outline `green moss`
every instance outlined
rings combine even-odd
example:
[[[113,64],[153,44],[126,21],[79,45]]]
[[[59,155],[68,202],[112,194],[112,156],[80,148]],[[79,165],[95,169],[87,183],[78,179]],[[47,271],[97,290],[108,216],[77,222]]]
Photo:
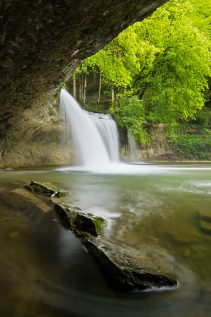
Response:
[[[59,190],[57,194],[57,197],[63,197],[67,195],[67,192],[62,190]]]
[[[88,213],[83,212],[81,209],[70,205],[60,204],[55,204],[55,209],[58,213],[61,218],[61,219],[69,229],[73,231],[78,235],[83,234],[83,232],[89,233],[94,236],[97,236],[102,233],[106,221],[102,218]]]
[[[24,187],[32,192],[36,192],[50,196],[58,192],[58,189],[53,186],[52,184],[46,183],[40,183],[32,181],[31,181],[30,185],[27,185]]]
[[[96,230],[98,234],[102,233],[104,227],[106,223],[105,219],[101,217],[95,217],[94,215],[93,220],[94,221],[96,228]]]
[[[40,182],[34,181],[32,180],[29,185],[26,185],[25,188],[32,192],[34,192],[46,195],[46,196],[50,196],[55,195],[58,197],[62,197],[66,195],[67,194],[65,191],[61,190],[56,186],[55,185],[50,183]]]

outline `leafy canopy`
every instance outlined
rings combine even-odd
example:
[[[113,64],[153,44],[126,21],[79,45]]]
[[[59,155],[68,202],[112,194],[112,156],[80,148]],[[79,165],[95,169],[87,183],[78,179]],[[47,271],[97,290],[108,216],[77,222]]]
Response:
[[[193,0],[187,1],[171,0],[158,9],[148,18],[129,27],[103,49],[85,60],[77,71],[83,73],[98,72],[102,74],[103,82],[115,88],[118,94],[118,104],[110,108],[120,125],[130,128],[140,141],[144,143],[143,129],[149,124],[162,122],[171,128],[175,126],[182,120],[194,117],[197,111],[204,106],[204,93],[208,86],[207,82],[210,75],[210,28],[211,4],[204,0]]]

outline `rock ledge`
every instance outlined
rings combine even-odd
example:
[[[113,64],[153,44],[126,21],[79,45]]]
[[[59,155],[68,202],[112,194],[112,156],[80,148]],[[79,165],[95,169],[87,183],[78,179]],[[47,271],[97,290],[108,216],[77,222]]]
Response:
[[[93,257],[103,273],[104,273],[109,283],[114,288],[126,292],[135,292],[147,290],[162,289],[175,289],[177,286],[177,280],[174,274],[170,273],[167,268],[161,268],[158,259],[146,259],[145,257],[141,257],[141,263],[137,262],[136,258],[134,257],[132,248],[122,247],[112,242],[106,241],[101,238],[99,239],[90,239],[84,238],[82,242],[88,251]]]

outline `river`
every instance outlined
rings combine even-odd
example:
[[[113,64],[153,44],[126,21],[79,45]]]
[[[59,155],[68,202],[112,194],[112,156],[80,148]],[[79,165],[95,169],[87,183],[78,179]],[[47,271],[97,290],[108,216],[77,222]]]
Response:
[[[134,167],[143,172],[115,173],[115,169],[104,174],[93,171],[89,172],[70,169],[59,170],[49,169],[0,171],[0,261],[1,265],[0,284],[0,315],[14,317],[53,317],[58,316],[99,317],[128,316],[187,317],[208,317],[211,311],[211,234],[201,229],[198,211],[208,211],[211,215],[211,165],[206,164],[198,165],[163,165]],[[180,286],[175,291],[148,292],[133,294],[122,294],[111,289],[96,265],[74,234],[61,225],[50,204],[30,206],[26,196],[24,202],[19,199],[20,189],[31,180],[51,182],[67,190],[69,202],[87,211],[106,217],[108,220],[105,233],[108,238],[139,250],[148,239],[156,246],[166,250],[174,263]]]

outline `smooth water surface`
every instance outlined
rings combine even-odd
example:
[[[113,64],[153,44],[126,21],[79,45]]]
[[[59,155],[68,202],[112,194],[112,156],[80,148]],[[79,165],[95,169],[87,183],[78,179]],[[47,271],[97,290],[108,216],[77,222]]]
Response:
[[[113,171],[101,174],[69,170],[55,170],[47,169],[32,171],[0,171],[0,261],[1,265],[0,286],[0,316],[22,317],[87,316],[97,317],[118,316],[124,317],[135,316],[210,317],[211,309],[211,235],[200,228],[199,211],[211,211],[211,165],[169,165],[167,166],[148,166],[148,172],[136,174],[132,172],[121,174]],[[110,289],[95,263],[82,247],[79,240],[69,231],[62,227],[53,211],[52,206],[38,201],[33,206],[26,196],[22,201],[18,195],[23,185],[32,179],[51,182],[69,191],[69,201],[80,208],[108,218],[105,236],[123,245],[127,245],[139,250],[149,241],[156,247],[161,247],[165,249],[174,263],[175,270],[181,286],[175,291],[149,292],[134,294],[121,294]],[[144,165],[136,167],[139,171],[144,169]]]

